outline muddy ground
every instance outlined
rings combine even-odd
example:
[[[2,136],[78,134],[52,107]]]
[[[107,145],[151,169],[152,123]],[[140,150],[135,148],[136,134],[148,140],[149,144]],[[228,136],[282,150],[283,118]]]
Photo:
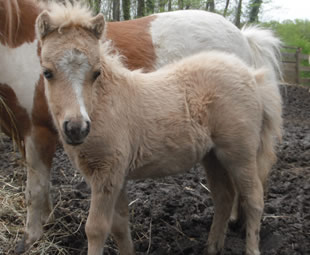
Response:
[[[293,86],[281,86],[284,99],[284,119],[285,133],[283,143],[278,150],[279,159],[271,174],[269,193],[266,199],[261,231],[261,248],[262,254],[281,254],[285,255],[304,254],[310,254],[310,93],[309,88]],[[201,254],[208,236],[213,214],[213,205],[209,193],[204,187],[206,179],[202,171],[198,167],[185,174],[156,180],[132,181],[128,183],[130,201],[131,225],[132,234],[137,254],[150,254],[154,255],[167,254]],[[89,206],[89,190],[79,174],[73,169],[63,151],[59,149],[54,161],[52,176],[52,194],[55,206],[55,221],[45,226],[46,235],[34,245],[28,254],[86,254],[86,239],[84,228]],[[2,136],[0,144],[0,191],[0,207],[0,254],[12,254],[17,241],[20,237],[26,214],[23,193],[25,186],[26,174],[19,155],[13,151],[12,142],[7,138]],[[228,230],[224,254],[242,254],[244,243],[243,234],[237,231]],[[106,244],[105,254],[117,254],[116,247],[111,239]]]

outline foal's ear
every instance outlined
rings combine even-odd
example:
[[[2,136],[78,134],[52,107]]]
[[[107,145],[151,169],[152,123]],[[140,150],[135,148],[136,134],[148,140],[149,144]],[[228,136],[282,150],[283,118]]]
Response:
[[[93,34],[99,39],[100,39],[103,34],[104,29],[105,25],[105,22],[103,14],[98,14],[98,15],[91,19],[91,25],[90,29]]]
[[[44,11],[37,17],[36,22],[36,32],[39,39],[42,39],[54,30],[52,27],[50,17],[47,11]]]

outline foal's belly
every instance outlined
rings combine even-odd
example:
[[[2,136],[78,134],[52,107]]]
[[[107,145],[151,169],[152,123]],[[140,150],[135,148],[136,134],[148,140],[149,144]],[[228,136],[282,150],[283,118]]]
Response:
[[[210,149],[210,144],[206,141],[209,139],[203,139],[200,136],[199,142],[195,141],[191,141],[190,143],[182,144],[173,148],[167,146],[160,149],[161,150],[154,151],[150,157],[142,162],[139,167],[130,170],[128,176],[129,179],[138,179],[163,177],[180,173],[190,170],[194,165],[202,160],[202,159]]]
[[[170,160],[166,159],[164,159],[160,162],[155,161],[145,165],[142,167],[134,169],[133,170],[129,172],[128,178],[131,179],[137,179],[154,178],[163,177],[180,173],[184,172],[192,168],[199,160],[194,160],[191,158],[183,159],[183,160],[175,158],[170,158]]]

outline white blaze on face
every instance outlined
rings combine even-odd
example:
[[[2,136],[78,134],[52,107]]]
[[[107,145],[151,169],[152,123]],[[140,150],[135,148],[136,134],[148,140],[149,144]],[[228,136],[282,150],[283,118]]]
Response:
[[[76,50],[69,50],[64,53],[64,55],[57,64],[57,68],[64,73],[66,77],[71,84],[75,93],[78,103],[80,107],[80,112],[83,117],[85,121],[90,121],[84,102],[83,97],[83,84],[85,80],[86,73],[90,71],[90,66],[86,55]]]
[[[13,89],[20,104],[23,107],[27,110],[28,114],[31,114],[32,109],[33,105],[33,101],[35,90],[36,85],[40,78],[41,70],[40,61],[37,52],[37,40],[31,43],[25,43],[20,46],[16,48],[10,48],[1,44],[0,45],[0,83],[9,85]]]

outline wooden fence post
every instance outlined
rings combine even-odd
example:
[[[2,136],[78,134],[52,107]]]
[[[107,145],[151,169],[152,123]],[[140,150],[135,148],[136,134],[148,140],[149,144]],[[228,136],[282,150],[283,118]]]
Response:
[[[296,50],[296,83],[299,84],[300,84],[300,55],[302,48],[298,47]]]
[[[306,54],[302,54],[302,48],[300,48],[292,46],[283,46],[283,49],[285,49],[282,53],[283,72],[284,76],[285,82],[296,84],[305,84],[310,85],[310,66],[306,65],[304,65],[303,61],[308,61],[310,65],[310,55]]]

